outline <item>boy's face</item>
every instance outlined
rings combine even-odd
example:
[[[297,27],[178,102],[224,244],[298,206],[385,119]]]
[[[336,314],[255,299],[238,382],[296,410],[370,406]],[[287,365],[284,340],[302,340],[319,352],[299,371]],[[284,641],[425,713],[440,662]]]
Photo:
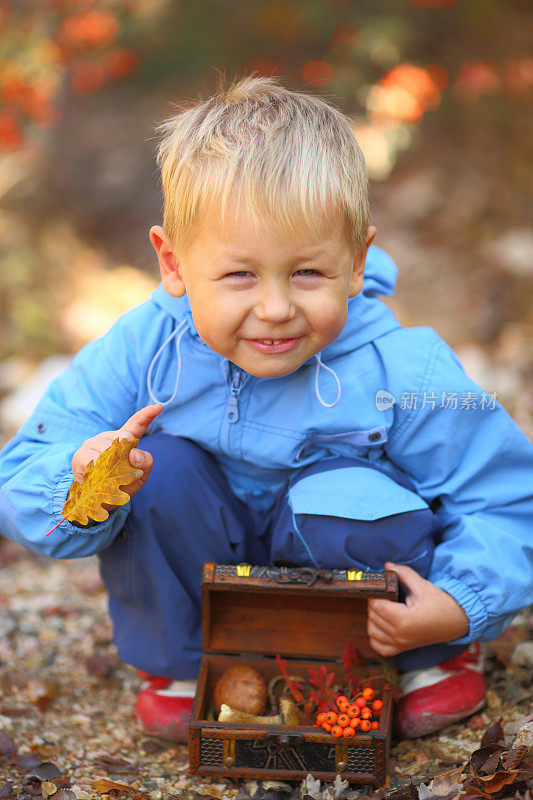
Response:
[[[366,246],[362,255],[356,256],[347,245],[340,220],[337,228],[325,230],[316,246],[310,242],[304,230],[293,239],[271,234],[264,227],[257,228],[247,216],[233,211],[223,236],[206,220],[189,250],[180,257],[174,254],[162,226],[153,226],[150,231],[150,238],[158,256],[164,288],[173,296],[188,295],[195,327],[202,340],[212,349],[252,375],[265,378],[279,377],[295,371],[301,364],[335,340],[344,328],[347,316],[348,298],[356,295],[362,288],[366,253],[377,229],[369,228]]]

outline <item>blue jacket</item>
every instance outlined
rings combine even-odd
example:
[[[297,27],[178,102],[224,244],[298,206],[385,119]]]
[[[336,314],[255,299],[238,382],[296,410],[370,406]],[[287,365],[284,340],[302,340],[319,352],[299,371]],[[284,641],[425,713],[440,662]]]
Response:
[[[63,558],[86,556],[107,547],[122,527],[130,504],[114,510],[106,521],[84,529],[64,521],[48,538],[44,535],[59,519],[72,480],[71,459],[84,440],[106,430],[116,430],[137,410],[152,402],[166,402],[148,433],[162,431],[190,438],[215,455],[239,499],[266,510],[293,471],[329,456],[360,456],[412,481],[419,498],[391,481],[387,494],[371,480],[379,472],[369,469],[363,486],[348,469],[334,475],[335,484],[298,481],[290,498],[295,513],[314,513],[370,520],[430,505],[444,527],[443,539],[436,549],[429,580],[451,594],[463,607],[470,620],[470,633],[456,643],[493,638],[510,622],[516,611],[533,601],[533,446],[500,404],[466,375],[456,355],[431,327],[404,328],[377,295],[393,293],[398,269],[386,253],[374,246],[369,249],[363,291],[349,301],[348,320],[339,338],[288,376],[266,379],[248,375],[205,345],[195,330],[187,297],[176,299],[159,286],[145,303],[123,314],[105,335],[81,348],[65,371],[52,382],[29,419],[0,453],[0,533],[44,555]]]

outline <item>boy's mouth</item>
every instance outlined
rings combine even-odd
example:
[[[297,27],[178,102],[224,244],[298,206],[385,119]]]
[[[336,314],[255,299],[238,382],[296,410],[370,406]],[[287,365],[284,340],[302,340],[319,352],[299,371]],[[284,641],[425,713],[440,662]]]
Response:
[[[265,353],[270,353],[285,352],[293,348],[302,337],[294,337],[296,338],[278,339],[247,339],[251,346],[255,349]]]

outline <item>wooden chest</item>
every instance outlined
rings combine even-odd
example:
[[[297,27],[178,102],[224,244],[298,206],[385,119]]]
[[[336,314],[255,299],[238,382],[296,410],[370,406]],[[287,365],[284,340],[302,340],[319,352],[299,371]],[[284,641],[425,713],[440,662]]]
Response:
[[[344,676],[343,651],[353,641],[368,663],[377,660],[366,633],[367,598],[380,597],[397,600],[397,577],[395,572],[373,573],[350,570],[318,570],[303,568],[219,565],[205,563],[202,577],[202,619],[203,655],[189,729],[190,772],[205,775],[264,779],[299,780],[310,774],[323,781],[333,781],[338,773],[351,782],[381,786],[386,782],[392,722],[392,689],[387,683],[379,664],[370,667],[373,685],[379,690],[384,703],[377,730],[358,732],[350,739],[337,739],[319,727],[221,723],[207,719],[217,681],[228,668],[237,664],[246,664],[257,670],[267,683],[280,672],[275,654],[286,659],[289,674],[307,676],[309,668],[325,664],[341,682]]]

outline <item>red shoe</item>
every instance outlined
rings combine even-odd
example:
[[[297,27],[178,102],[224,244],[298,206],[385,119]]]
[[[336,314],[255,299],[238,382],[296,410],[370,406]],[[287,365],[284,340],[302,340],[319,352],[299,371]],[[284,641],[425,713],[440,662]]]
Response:
[[[472,714],[485,705],[486,682],[483,673],[484,659],[478,643],[474,643],[464,651],[431,668],[405,672],[401,677],[401,687],[402,693],[396,707],[395,726],[401,738],[413,738],[429,734]]]
[[[176,681],[167,678],[152,676],[139,670],[139,675],[146,679],[138,694],[135,710],[136,715],[145,732],[157,736],[179,742],[188,742],[188,726],[197,684],[196,680]]]

